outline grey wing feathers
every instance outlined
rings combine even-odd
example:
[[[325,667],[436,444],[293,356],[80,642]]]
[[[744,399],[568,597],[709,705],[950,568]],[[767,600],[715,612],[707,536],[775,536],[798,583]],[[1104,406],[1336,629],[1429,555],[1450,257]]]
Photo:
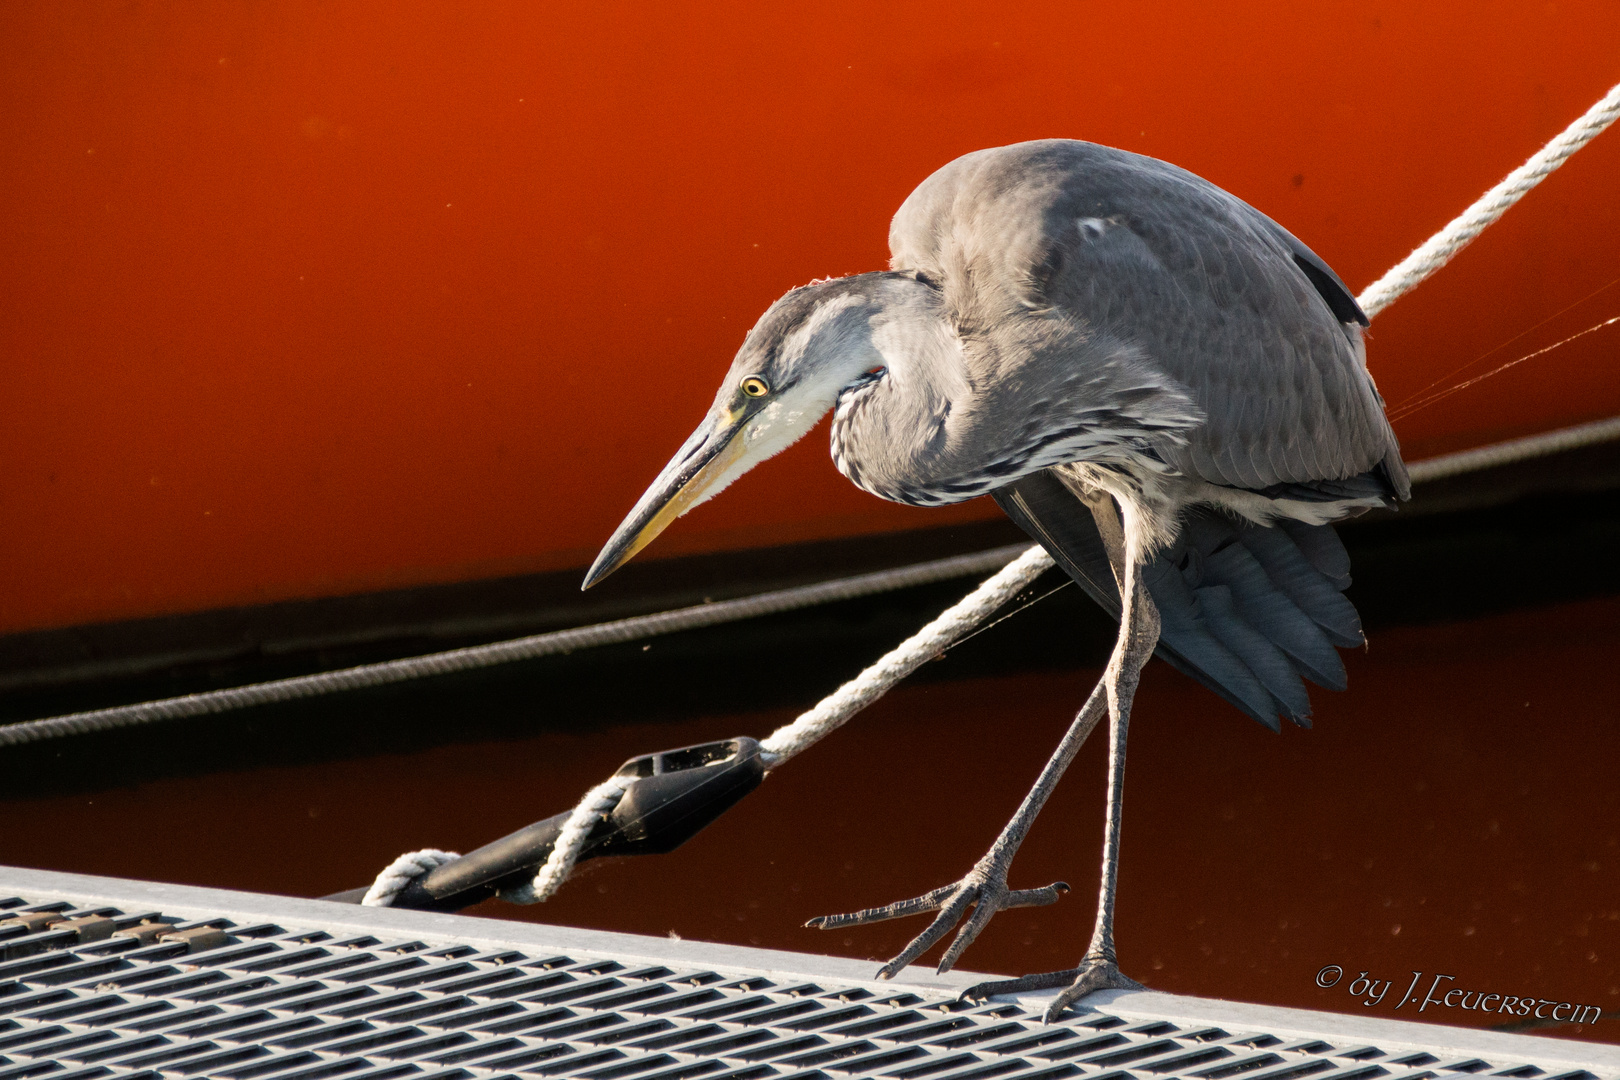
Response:
[[[993,498],[1008,516],[1045,549],[1072,580],[1117,621],[1122,616],[1122,602],[1107,552],[1093,518],[1083,505],[1048,471],[1041,471],[993,492]]]
[[[1084,142],[1049,140],[978,152],[954,161],[925,181],[898,211],[889,234],[894,267],[938,274],[947,282],[971,277],[975,289],[1006,288],[1006,305],[1073,321],[1087,333],[1110,336],[1137,348],[1201,408],[1206,421],[1185,432],[1186,442],[1162,438],[1154,448],[1181,472],[1217,484],[1251,489],[1368,477],[1392,500],[1408,496],[1405,471],[1379,396],[1366,370],[1360,330],[1366,319],[1345,286],[1323,261],[1269,218],[1201,178],[1164,162]]]
[[[1312,250],[1273,220],[1253,208],[1243,204],[1254,217],[1265,222],[1275,236],[1286,245],[1295,263],[1311,283],[1331,311],[1341,323],[1368,326],[1370,321],[1354,296],[1334,270]]]
[[[1345,687],[1345,669],[1335,649],[1363,642],[1358,615],[1341,592],[1349,585],[1348,558],[1331,526],[1313,526],[1291,521],[1270,529],[1239,521],[1212,508],[1196,508],[1189,512],[1177,541],[1142,568],[1144,581],[1161,615],[1161,637],[1155,653],[1260,722],[1276,730],[1279,716],[1308,727],[1311,708],[1302,678],[1336,691]],[[1010,517],[1043,546],[1089,596],[1117,619],[1121,611],[1118,589],[1097,527],[1088,509],[1049,471],[1024,478],[994,493],[996,500]]]

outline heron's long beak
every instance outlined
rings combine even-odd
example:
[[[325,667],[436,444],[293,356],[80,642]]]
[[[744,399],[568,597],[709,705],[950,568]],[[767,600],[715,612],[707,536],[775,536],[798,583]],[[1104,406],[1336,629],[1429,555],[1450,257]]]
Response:
[[[716,408],[662,471],[603,548],[585,578],[582,589],[588,589],[616,570],[657,537],[668,525],[711,492],[719,480],[722,487],[747,447],[742,435],[750,416],[743,410],[731,411],[722,406]]]

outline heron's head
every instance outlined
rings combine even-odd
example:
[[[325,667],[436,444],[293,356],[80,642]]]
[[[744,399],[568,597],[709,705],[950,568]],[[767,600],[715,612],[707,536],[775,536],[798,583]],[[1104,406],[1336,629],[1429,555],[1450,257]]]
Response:
[[[910,275],[880,272],[818,282],[794,289],[773,304],[749,332],[720,387],[706,417],[639,500],[599,554],[582,585],[588,589],[631,558],[680,515],[714,495],[751,468],[797,441],[834,407],[841,392],[884,366],[884,360],[872,343],[874,321],[912,289],[924,288]]]

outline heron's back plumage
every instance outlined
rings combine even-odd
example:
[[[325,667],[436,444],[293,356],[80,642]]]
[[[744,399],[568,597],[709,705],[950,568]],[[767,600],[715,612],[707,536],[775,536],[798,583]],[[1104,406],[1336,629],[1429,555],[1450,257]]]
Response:
[[[889,232],[893,270],[916,272],[941,292],[941,314],[958,332],[968,387],[993,396],[1004,423],[1060,429],[1109,396],[1129,398],[1132,386],[1153,388],[1144,410],[1179,411],[1182,422],[1119,437],[1101,452],[1074,455],[1070,463],[1005,476],[994,493],[999,503],[1100,605],[1119,617],[1120,588],[1091,511],[1076,493],[1106,491],[1149,523],[1142,579],[1161,615],[1159,655],[1270,727],[1281,717],[1305,724],[1311,711],[1304,681],[1342,690],[1346,674],[1336,649],[1362,643],[1360,621],[1347,598],[1348,559],[1328,521],[1358,509],[1407,498],[1410,484],[1380,397],[1366,368],[1361,331],[1367,319],[1332,268],[1270,218],[1205,180],[1164,162],[1083,142],[1047,140],[988,150],[958,158],[924,181],[897,212]],[[1056,372],[1110,370],[1119,371],[1067,398]],[[999,451],[980,432],[979,454],[993,458]]]
[[[1078,141],[1046,140],[968,154],[932,174],[903,204],[890,227],[892,266],[921,272],[938,282],[970,355],[989,367],[1058,368],[1121,352],[1184,392],[1203,417],[1175,434],[1152,434],[1153,451],[1179,471],[1212,484],[1254,490],[1367,477],[1391,500],[1405,498],[1409,489],[1397,444],[1364,361],[1358,307],[1328,266],[1268,217],[1199,177],[1161,161]]]

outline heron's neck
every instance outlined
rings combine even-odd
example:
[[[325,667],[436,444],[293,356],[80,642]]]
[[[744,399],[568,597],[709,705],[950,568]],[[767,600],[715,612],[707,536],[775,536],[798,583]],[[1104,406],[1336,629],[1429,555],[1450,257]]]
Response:
[[[903,277],[888,293],[886,302],[870,321],[873,348],[882,358],[889,374],[891,387],[906,394],[948,399],[960,395],[965,368],[962,358],[962,343],[950,321],[945,317],[943,300],[935,289]]]
[[[859,353],[878,362],[876,370],[862,366],[838,397],[832,428],[832,455],[839,469],[858,486],[881,497],[904,502],[920,501],[906,478],[917,474],[917,457],[937,455],[948,439],[947,426],[954,404],[970,399],[961,341],[945,314],[938,291],[905,275],[889,275],[866,322]]]

